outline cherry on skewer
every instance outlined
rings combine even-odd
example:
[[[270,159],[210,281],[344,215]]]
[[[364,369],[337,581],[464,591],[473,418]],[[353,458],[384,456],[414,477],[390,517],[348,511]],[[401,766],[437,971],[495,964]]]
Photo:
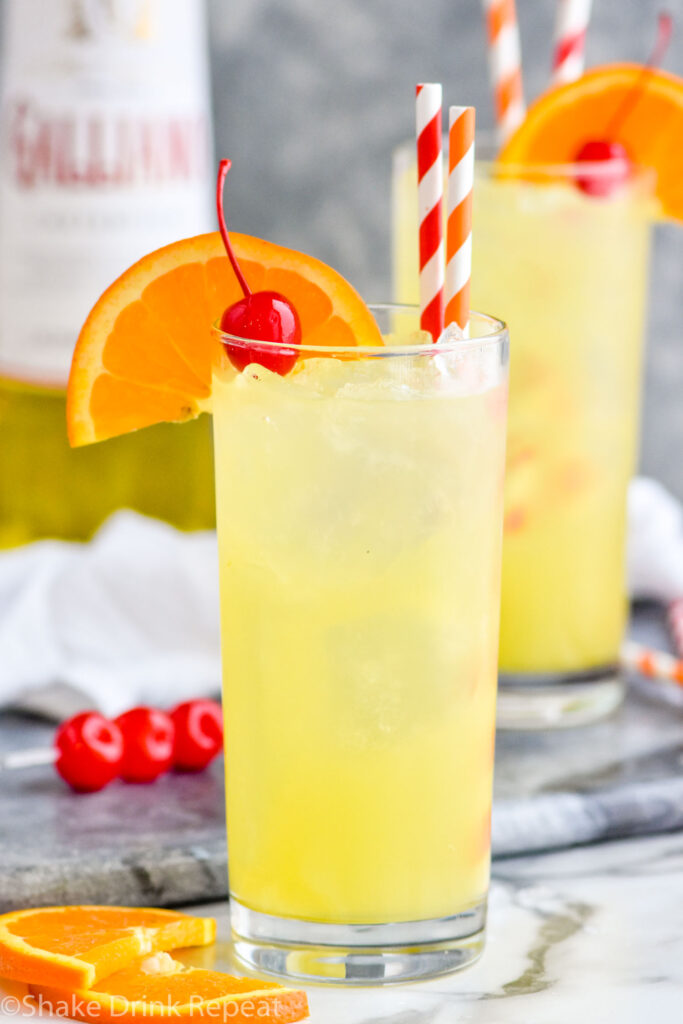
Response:
[[[77,792],[95,792],[104,788],[119,775],[124,753],[124,738],[118,725],[95,711],[79,713],[59,726],[55,738],[55,768],[62,778]]]
[[[221,703],[207,699],[195,699],[178,704],[169,714],[143,706],[134,708],[112,721],[95,711],[82,712],[65,721],[57,728],[53,746],[15,750],[0,755],[0,772],[53,764],[61,777],[78,793],[92,793],[101,790],[119,776],[128,782],[150,782],[172,767],[179,771],[201,771],[221,752],[223,732]]]
[[[240,373],[249,363],[257,363],[278,374],[285,375],[292,369],[298,357],[298,351],[285,346],[301,344],[301,324],[296,310],[286,297],[275,291],[252,292],[242,272],[234,252],[226,225],[223,197],[225,179],[232,161],[225,159],[220,161],[218,174],[216,198],[219,228],[227,254],[244,296],[225,310],[220,321],[221,331],[234,337],[248,339],[249,343],[226,340],[224,344],[231,362]],[[259,341],[276,344],[258,345]]]
[[[119,774],[124,781],[137,783],[154,781],[158,776],[169,770],[173,763],[173,754],[175,738],[175,727],[169,715],[162,711],[145,706],[138,706],[120,715],[115,721],[123,736],[124,749]]]
[[[175,727],[175,739],[173,759],[173,766],[177,771],[194,772],[203,770],[220,751],[223,740],[223,720],[221,707],[216,701],[196,699],[179,704],[169,713]]]

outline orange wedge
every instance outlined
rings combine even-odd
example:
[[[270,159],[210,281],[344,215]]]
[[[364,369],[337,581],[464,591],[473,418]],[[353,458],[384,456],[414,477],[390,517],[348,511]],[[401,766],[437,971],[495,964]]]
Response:
[[[211,943],[215,937],[215,920],[165,910],[100,906],[66,906],[17,911],[0,916],[0,976],[17,981],[34,982],[38,979],[48,985],[88,989],[101,978],[120,969],[142,954]]]
[[[43,983],[30,985],[29,990],[34,997],[60,1015],[95,1024],[132,1024],[136,1021],[172,1021],[176,1024],[188,1024],[200,1020],[243,1023],[263,1020],[283,1024],[300,1021],[308,1015],[307,997],[303,991],[289,989],[274,983],[252,978],[239,978],[212,971],[184,966],[164,953],[139,960],[88,990],[72,990],[52,987]]]
[[[98,300],[81,331],[74,354],[67,395],[67,421],[70,444],[80,446],[163,421],[183,421],[211,408],[211,370],[220,346],[210,327],[242,294],[217,232],[179,241],[148,255],[126,271]],[[277,290],[295,306],[302,325],[302,345],[382,345],[374,319],[358,294],[335,270],[308,256],[246,235],[230,234],[243,273],[252,290]]]
[[[545,93],[529,108],[525,120],[505,145],[498,159],[507,164],[571,163],[585,141],[602,140],[620,142],[637,165],[654,169],[657,175],[657,194],[664,215],[683,221],[683,78],[660,71],[652,71],[645,76],[640,65],[615,64],[594,68],[575,81]],[[632,99],[641,88],[641,93],[618,129],[607,134],[613,119],[627,99]]]

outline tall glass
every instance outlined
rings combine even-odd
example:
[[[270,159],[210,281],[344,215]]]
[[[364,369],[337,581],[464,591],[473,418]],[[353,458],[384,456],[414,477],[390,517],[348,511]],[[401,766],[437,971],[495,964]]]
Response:
[[[294,371],[284,378],[254,364],[237,376],[227,360],[216,372],[213,392],[226,734],[226,775],[231,914],[237,954],[255,968],[307,979],[363,984],[426,977],[455,969],[476,959],[482,949],[488,884],[499,608],[508,341],[503,323],[474,314],[471,340],[425,345],[413,310],[384,307],[375,311],[387,348],[302,348]]]
[[[637,456],[643,328],[647,287],[653,180],[648,172],[634,173],[628,184],[607,198],[595,198],[577,185],[580,176],[605,174],[605,167],[505,167],[479,163],[475,179],[472,293],[476,305],[501,311],[516,338],[511,368],[501,620],[499,725],[529,727],[582,724],[607,714],[619,703],[623,690],[617,664],[626,621],[625,552],[626,494]],[[415,167],[412,146],[397,153],[394,169],[394,257],[396,295],[408,302],[417,294],[417,217]]]

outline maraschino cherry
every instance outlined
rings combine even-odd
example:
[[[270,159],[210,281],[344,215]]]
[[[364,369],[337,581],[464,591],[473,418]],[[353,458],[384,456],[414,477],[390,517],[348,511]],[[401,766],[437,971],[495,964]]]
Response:
[[[123,753],[119,774],[124,781],[134,783],[152,782],[160,775],[169,770],[173,762],[173,756],[175,736],[175,726],[169,715],[157,709],[145,706],[138,706],[118,716],[115,721],[123,737]]]
[[[616,136],[637,103],[646,87],[649,76],[660,63],[669,44],[672,32],[673,20],[670,14],[664,13],[659,15],[657,39],[652,53],[638,82],[619,107],[607,128],[605,138],[590,140],[583,144],[573,159],[576,164],[585,164],[601,165],[599,171],[587,168],[585,172],[576,171],[576,185],[587,194],[598,197],[610,196],[627,182],[632,172],[633,164],[624,144],[616,140]]]
[[[56,757],[55,766],[58,773],[76,792],[94,792],[102,789],[118,775],[124,754],[124,742],[122,734],[117,724],[105,718],[97,712],[91,711],[78,714],[62,724],[57,731],[55,738]]]
[[[224,311],[220,321],[221,331],[236,338],[250,339],[247,344],[225,339],[224,344],[232,364],[241,372],[250,363],[257,363],[278,374],[285,375],[292,369],[298,357],[298,351],[285,346],[301,344],[301,329],[299,317],[292,304],[282,295],[274,291],[252,292],[238,264],[226,226],[223,201],[224,182],[232,161],[225,159],[220,161],[218,174],[216,199],[219,227],[227,254],[244,296]],[[259,340],[277,345],[258,345]]]
[[[591,140],[582,145],[575,157],[575,164],[601,165],[598,173],[594,168],[588,169],[584,172],[576,170],[576,185],[588,195],[599,197],[610,196],[627,182],[632,172],[632,163],[625,147],[619,141]]]
[[[216,756],[222,748],[223,734],[223,722],[221,705],[217,701],[206,699],[195,699],[178,704],[170,713],[175,729],[174,754],[173,758],[174,768],[179,771],[191,772],[203,770]]]

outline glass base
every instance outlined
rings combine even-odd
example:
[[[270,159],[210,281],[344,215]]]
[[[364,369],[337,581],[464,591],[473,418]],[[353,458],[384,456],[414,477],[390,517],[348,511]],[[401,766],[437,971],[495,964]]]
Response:
[[[386,924],[355,925],[325,924],[276,917],[249,910],[231,897],[230,904],[234,948],[237,957],[250,968],[301,982],[332,983],[344,985],[379,985],[424,980],[459,970],[475,962],[483,951],[485,935],[486,901],[461,913],[446,918]]]
[[[535,730],[581,726],[597,722],[614,712],[624,699],[625,687],[617,665],[610,665],[595,670],[561,674],[500,674],[497,710],[497,727],[502,729]]]

